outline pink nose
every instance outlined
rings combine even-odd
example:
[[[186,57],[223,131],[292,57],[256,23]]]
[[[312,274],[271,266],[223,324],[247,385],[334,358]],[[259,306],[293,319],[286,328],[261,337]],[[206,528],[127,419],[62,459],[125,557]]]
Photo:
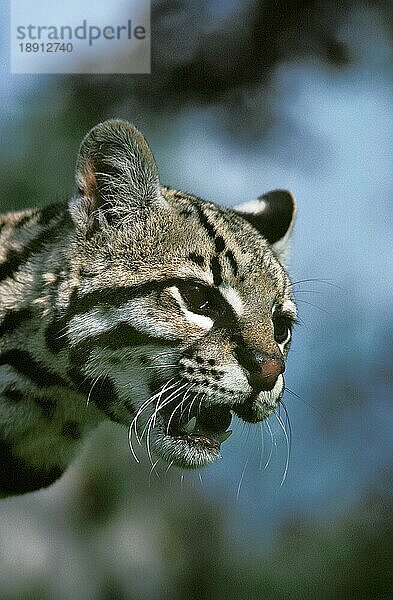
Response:
[[[259,366],[259,370],[251,372],[249,375],[249,382],[254,391],[268,391],[272,390],[277,381],[279,375],[283,373],[285,369],[285,364],[283,360],[278,358],[269,358],[271,357],[263,359]]]

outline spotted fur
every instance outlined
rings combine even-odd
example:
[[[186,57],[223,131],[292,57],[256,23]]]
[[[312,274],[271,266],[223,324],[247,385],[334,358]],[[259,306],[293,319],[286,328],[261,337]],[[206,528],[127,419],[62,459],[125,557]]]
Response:
[[[234,209],[223,208],[180,191],[160,185],[155,160],[142,134],[125,121],[111,120],[97,126],[83,139],[76,166],[77,191],[70,202],[0,216],[0,490],[5,494],[22,493],[48,486],[63,473],[86,434],[107,418],[129,427],[130,440],[146,438],[149,452],[181,467],[198,467],[217,459],[233,413],[249,423],[261,421],[274,411],[284,392],[283,372],[296,312],[290,282],[281,263],[296,212],[291,194],[278,190]]]

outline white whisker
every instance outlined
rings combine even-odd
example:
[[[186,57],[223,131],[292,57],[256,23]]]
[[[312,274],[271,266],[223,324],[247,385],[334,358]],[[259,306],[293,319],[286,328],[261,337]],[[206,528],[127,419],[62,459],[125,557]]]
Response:
[[[86,406],[88,406],[90,401],[90,397],[93,390],[98,381],[102,376],[103,375],[98,375],[94,381],[93,382],[90,389],[87,397]]]
[[[134,450],[132,440],[133,435],[133,431],[135,432],[135,436],[140,446],[141,442],[138,437],[137,426],[137,421],[139,417],[154,400],[158,396],[162,393],[166,386],[168,386],[173,379],[172,379],[164,384],[163,389],[157,392],[151,397],[146,400],[139,408],[130,424],[128,432],[128,440],[130,449],[133,456],[137,463],[140,462]]]
[[[188,383],[184,383],[178,388],[173,391],[168,397],[164,399],[161,403],[159,402],[160,398],[157,401],[155,409],[152,415],[150,416],[149,421],[151,421],[153,428],[155,425],[156,419],[159,411],[161,410],[170,403],[174,400],[181,391],[183,389],[188,386]],[[142,434],[142,438],[143,437],[146,427]],[[179,385],[177,381],[175,385]]]
[[[240,492],[242,483],[244,478],[245,472],[249,461],[249,457],[248,457],[245,462],[241,475],[237,489],[236,497],[236,501],[240,500],[239,499]]]
[[[144,435],[147,427],[146,440],[146,445],[149,458],[152,463],[151,449],[150,446],[150,436],[151,430],[155,425],[158,412],[164,407],[172,401],[177,398],[183,388],[189,384],[185,383],[179,388],[172,392],[169,397],[164,400],[160,405],[158,399],[155,410],[148,420],[147,425],[142,433],[142,439]]]
[[[271,444],[268,458],[264,466],[264,470],[267,469],[271,461],[274,445],[275,447],[275,441],[273,432],[271,427],[269,421],[266,420],[265,423],[270,435]]]
[[[282,420],[280,415],[276,412],[275,411],[275,415],[278,422],[284,434],[286,442],[287,451],[286,462],[284,471],[282,479],[280,484],[280,488],[284,484],[287,474],[289,466],[290,454],[290,447],[288,435],[286,431],[285,426]]]
[[[160,460],[159,458],[158,458],[151,467],[149,474],[149,487],[151,487],[151,477],[153,473],[154,471],[154,473],[159,480],[160,477],[158,473],[155,469]]]
[[[174,415],[178,409],[182,407],[184,403],[190,392],[192,386],[188,389],[187,389],[185,393],[181,402],[175,407],[170,416],[167,423],[166,432],[168,436],[169,432],[170,425]],[[183,390],[185,386],[187,387],[190,385],[187,383],[183,386]],[[183,413],[181,411],[180,420]]]
[[[131,423],[131,427],[133,427],[139,444],[141,443],[138,437],[137,428],[137,421],[140,416],[149,405],[152,404],[157,397],[159,398],[170,383],[173,379],[173,378],[166,382],[163,387],[159,390],[152,396],[147,399],[139,408],[134,417]],[[168,389],[170,389],[176,385],[175,383]]]
[[[168,473],[170,469],[173,465],[174,464],[174,460],[173,460],[171,461],[170,461],[166,469],[165,473]]]

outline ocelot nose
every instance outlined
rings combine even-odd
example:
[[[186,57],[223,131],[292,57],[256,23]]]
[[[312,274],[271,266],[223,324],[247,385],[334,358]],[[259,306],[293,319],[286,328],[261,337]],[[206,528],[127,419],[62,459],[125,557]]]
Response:
[[[285,363],[282,358],[270,357],[263,357],[257,360],[259,368],[251,371],[249,374],[249,383],[255,392],[266,391],[272,390],[277,381],[279,375],[285,371]]]

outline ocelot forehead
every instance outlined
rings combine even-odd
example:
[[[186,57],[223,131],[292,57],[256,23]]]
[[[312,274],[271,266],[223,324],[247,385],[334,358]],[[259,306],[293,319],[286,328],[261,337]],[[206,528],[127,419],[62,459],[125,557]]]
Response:
[[[154,279],[161,281],[172,278],[194,279],[205,284],[219,288],[230,304],[240,305],[242,301],[258,310],[263,300],[271,303],[271,296],[290,297],[288,276],[266,241],[248,222],[234,212],[202,201],[197,198],[169,188],[161,188],[166,203],[160,210],[149,212],[146,216],[140,215],[112,232],[109,240],[105,239],[92,247],[85,265],[86,270],[101,269],[101,284],[108,284],[115,279],[121,285],[140,283]]]
[[[161,188],[161,192],[173,211],[171,215],[173,219],[172,225],[180,237],[184,236],[186,241],[192,243],[196,241],[201,241],[206,252],[225,255],[231,262],[233,251],[243,255],[243,262],[248,261],[257,253],[258,257],[265,252],[269,247],[266,241],[252,226],[239,215],[227,208],[223,208],[215,204],[204,201],[183,192],[168,188]]]
[[[184,257],[187,263],[191,262],[211,272],[214,284],[219,285],[227,283],[232,283],[243,288],[249,287],[255,290],[255,286],[258,282],[266,287],[271,287],[275,290],[284,293],[289,281],[285,270],[264,238],[244,219],[233,211],[200,200],[194,197],[175,190],[165,188],[164,195],[176,212],[180,238],[184,239],[184,248],[188,250]],[[175,252],[179,251],[172,238]]]

